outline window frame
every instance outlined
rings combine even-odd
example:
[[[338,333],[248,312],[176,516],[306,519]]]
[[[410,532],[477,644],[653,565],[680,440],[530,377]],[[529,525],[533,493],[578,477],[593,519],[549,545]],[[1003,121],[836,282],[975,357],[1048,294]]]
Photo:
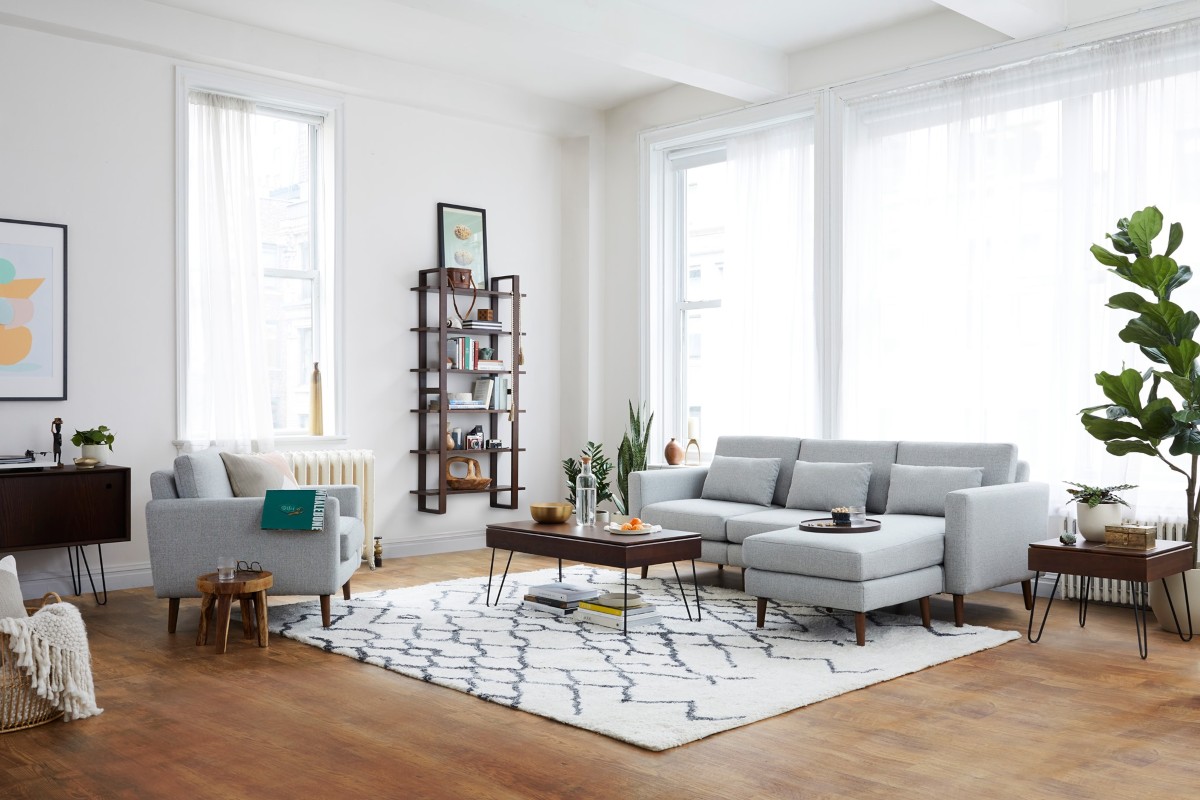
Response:
[[[237,74],[179,66],[176,71],[176,433],[175,446],[180,449],[185,443],[184,419],[187,394],[187,337],[189,328],[188,265],[188,201],[189,93],[195,91],[211,92],[248,100],[272,115],[310,123],[320,120],[320,130],[314,133],[320,145],[312,149],[315,203],[311,213],[323,216],[325,225],[313,227],[314,270],[262,269],[263,277],[308,278],[313,280],[314,357],[321,363],[325,431],[332,431],[320,437],[287,429],[277,429],[274,439],[277,444],[301,444],[324,441],[345,441],[345,391],[342,325],[344,204],[343,199],[343,98],[287,84],[272,82]]]

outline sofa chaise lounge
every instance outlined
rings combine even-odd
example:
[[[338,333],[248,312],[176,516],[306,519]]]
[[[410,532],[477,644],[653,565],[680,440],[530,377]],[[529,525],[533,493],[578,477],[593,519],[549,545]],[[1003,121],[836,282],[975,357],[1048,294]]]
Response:
[[[746,592],[760,597],[760,622],[768,597],[856,611],[860,645],[865,612],[942,592],[953,594],[955,625],[963,625],[965,594],[1020,582],[1029,607],[1031,573],[1026,566],[1027,545],[1047,536],[1048,486],[1028,481],[1028,467],[1012,444],[831,440],[778,437],[728,436],[718,439],[713,463],[707,467],[641,471],[630,475],[630,512],[651,523],[702,535],[702,560],[744,568]],[[829,516],[831,507],[863,504],[871,518],[882,522],[880,532],[839,535],[801,531],[796,526],[805,519]]]

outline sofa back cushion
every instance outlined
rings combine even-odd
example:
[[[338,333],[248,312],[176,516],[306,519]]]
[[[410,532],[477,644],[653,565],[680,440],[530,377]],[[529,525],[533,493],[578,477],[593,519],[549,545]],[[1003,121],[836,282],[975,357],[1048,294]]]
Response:
[[[1017,471],[1017,448],[1015,444],[1001,443],[913,442],[903,441],[898,444],[896,463],[918,466],[938,466],[977,467],[983,470],[981,485],[986,486],[1011,483],[1015,482]]]
[[[788,497],[792,476],[792,464],[798,459],[801,442],[799,438],[771,436],[720,436],[717,441],[713,455],[729,457],[779,459],[781,467],[778,472],[777,480],[771,500],[767,504],[784,506]]]
[[[853,463],[811,462],[800,460],[794,464],[791,486],[786,504],[787,508],[827,511],[839,506],[866,506],[872,467],[870,462]]]
[[[702,499],[727,501],[767,506],[771,504],[780,469],[780,458],[751,458],[714,456],[702,489]]]
[[[806,439],[801,442],[799,458],[805,461],[818,462],[858,463],[870,462],[871,470],[866,505],[868,513],[883,513],[887,504],[891,467],[896,460],[897,441]]]
[[[215,447],[196,452],[182,455],[175,459],[174,466],[176,486],[179,497],[188,499],[201,498],[230,498],[235,497],[220,453]]]
[[[910,514],[945,517],[946,494],[952,491],[979,487],[983,472],[981,468],[973,467],[917,466],[897,464],[893,467],[886,514]]]

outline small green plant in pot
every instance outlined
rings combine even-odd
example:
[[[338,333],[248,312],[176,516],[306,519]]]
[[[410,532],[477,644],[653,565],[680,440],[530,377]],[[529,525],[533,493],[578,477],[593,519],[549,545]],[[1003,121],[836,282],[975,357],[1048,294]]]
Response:
[[[96,428],[82,431],[77,429],[75,433],[71,438],[71,443],[82,448],[82,456],[86,458],[95,458],[102,465],[108,460],[104,451],[106,447],[111,452],[115,436],[107,426],[102,425]]]
[[[1077,503],[1077,530],[1086,540],[1103,542],[1105,538],[1105,527],[1109,525],[1118,525],[1122,522],[1123,508],[1128,508],[1129,504],[1115,493],[1137,487],[1127,484],[1104,487],[1098,487],[1072,482],[1067,482],[1076,488],[1066,490],[1071,496],[1067,503]]]

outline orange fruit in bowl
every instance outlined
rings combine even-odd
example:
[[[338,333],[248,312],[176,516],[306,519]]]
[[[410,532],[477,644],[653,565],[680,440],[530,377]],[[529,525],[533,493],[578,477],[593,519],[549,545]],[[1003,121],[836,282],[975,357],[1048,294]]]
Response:
[[[622,525],[620,529],[626,531],[630,530],[634,530],[634,526],[630,523],[627,522]]]
[[[634,516],[629,522],[635,529],[641,527],[643,523],[641,519]]]

